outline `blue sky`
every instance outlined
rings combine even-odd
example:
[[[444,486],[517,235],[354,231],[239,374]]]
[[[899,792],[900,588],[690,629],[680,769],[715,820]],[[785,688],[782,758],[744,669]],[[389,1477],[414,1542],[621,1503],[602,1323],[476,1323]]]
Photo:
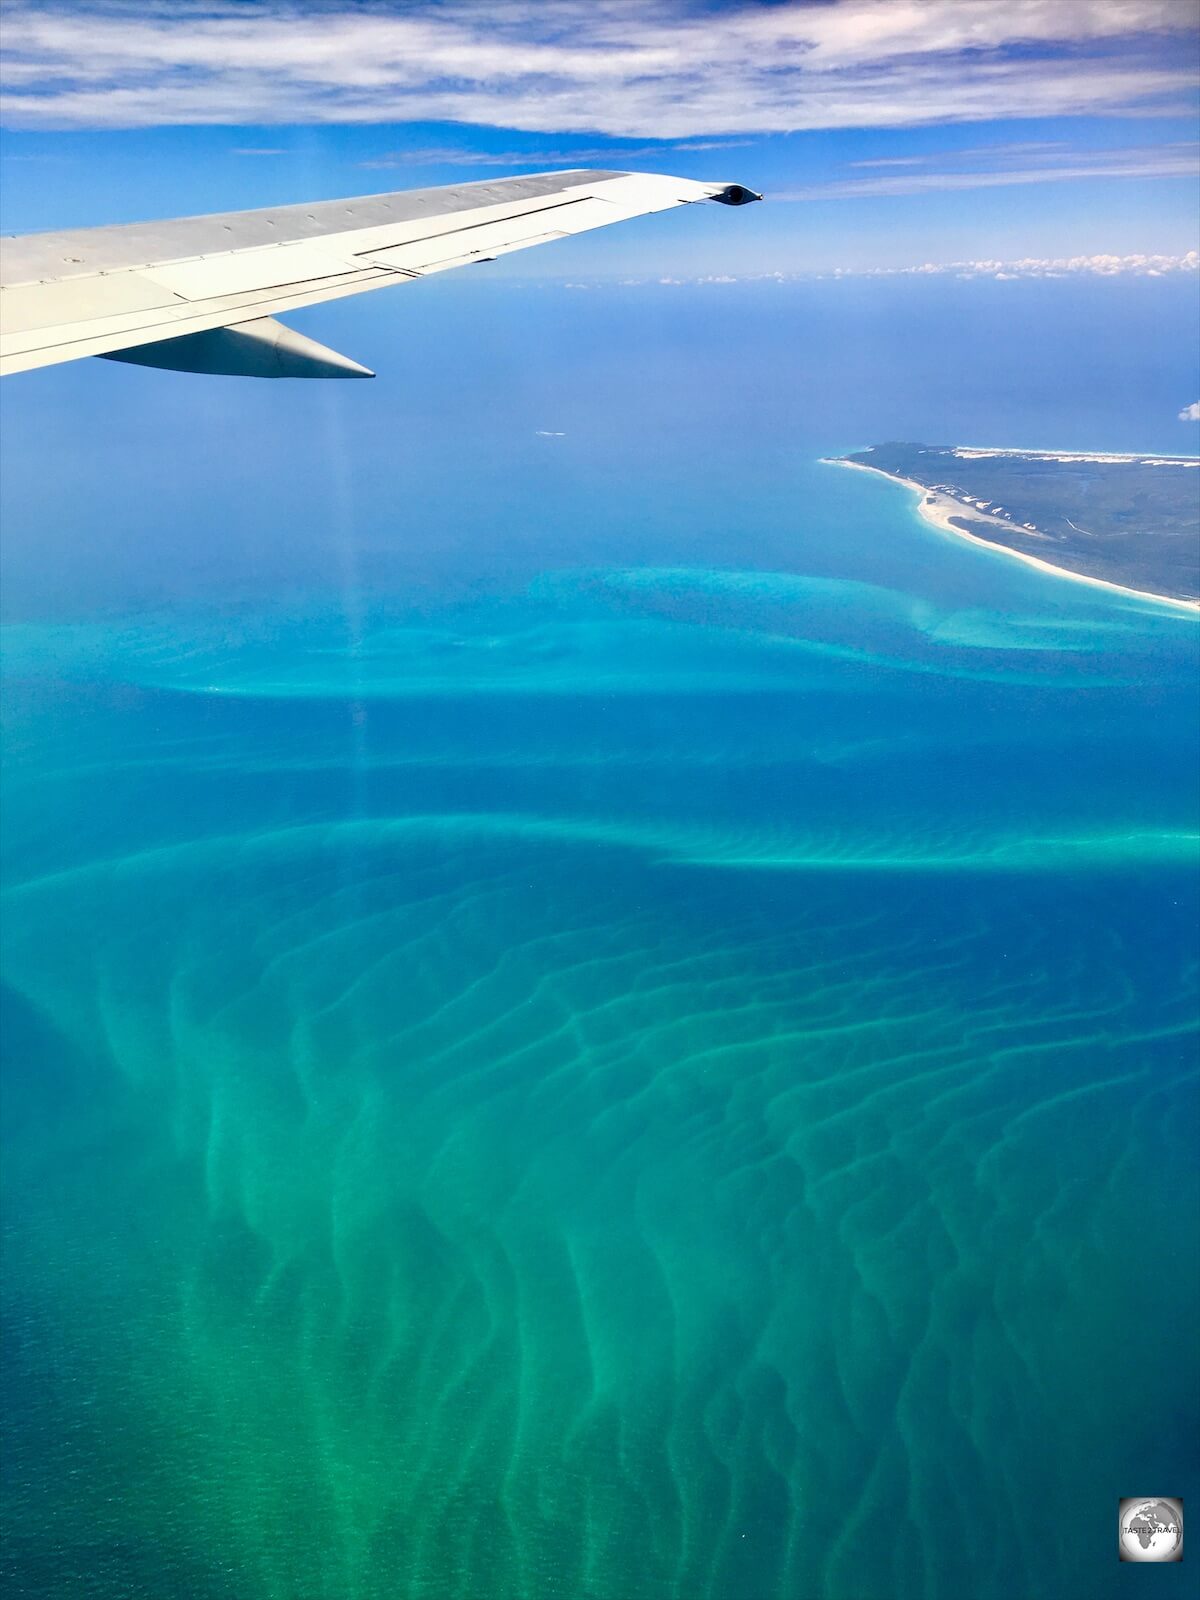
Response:
[[[1198,28],[1187,0],[824,0],[820,3],[685,4],[678,0],[496,0],[492,3],[275,4],[272,0],[220,0],[214,4],[15,4],[7,7],[2,194],[5,230],[24,231],[283,202],[563,166],[604,165],[734,179],[764,190],[773,203],[731,219],[702,214],[646,221],[496,264],[497,275],[602,278],[891,271],[924,266],[996,274],[1193,271],[1200,232],[1196,113]]]

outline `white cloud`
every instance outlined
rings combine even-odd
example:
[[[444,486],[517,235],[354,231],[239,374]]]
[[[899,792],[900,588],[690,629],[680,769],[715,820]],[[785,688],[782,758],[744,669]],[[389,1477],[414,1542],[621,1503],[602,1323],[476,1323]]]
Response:
[[[983,260],[930,263],[901,267],[878,267],[863,269],[838,269],[826,276],[837,278],[953,275],[968,278],[1052,278],[1078,276],[1163,276],[1200,273],[1200,253],[1194,250],[1178,255],[1156,254],[1097,254],[1055,258],[1023,258],[1009,261]]]
[[[1002,164],[1010,152],[1020,151],[1020,146],[1009,146],[993,152],[970,152],[973,159],[990,158],[992,165],[971,170],[911,170],[929,163],[930,157],[896,158],[895,165],[904,164],[906,170],[885,175],[836,180],[770,196],[773,200],[804,201],[896,196],[1070,180],[1127,178],[1200,177],[1200,147],[1189,143],[1096,150],[1065,150],[1060,146],[1047,147],[1046,156],[1013,165]],[[946,162],[946,156],[936,157],[939,164]],[[887,165],[882,162],[855,165]]]
[[[746,147],[751,141],[744,139],[714,139],[705,141],[673,141],[623,148],[613,146],[572,148],[539,148],[499,151],[473,150],[456,146],[421,147],[392,151],[358,163],[364,169],[388,169],[415,166],[513,167],[627,163],[646,159],[657,160],[675,154]]]
[[[5,21],[5,115],[25,126],[138,126],[159,124],[455,121],[530,130],[678,139],[699,134],[847,126],[901,126],[1021,117],[1158,111],[1187,102],[1194,89],[1192,7],[1179,0],[840,0],[836,3],[692,9],[681,0],[497,0],[483,7],[470,0],[312,0],[141,0],[9,0]]]
[[[661,277],[655,280],[628,278],[619,281],[623,287],[789,283],[850,279],[955,277],[966,280],[1012,281],[1034,279],[1066,279],[1082,277],[1125,277],[1176,278],[1200,273],[1200,251],[1190,251],[1183,254],[1095,254],[1075,257],[964,260],[892,267],[838,268],[830,271],[764,272],[741,274],[700,275],[693,278]],[[605,279],[589,283],[565,282],[560,287],[574,289],[605,287]],[[1195,417],[1195,407],[1186,412],[1186,420]]]
[[[1178,416],[1180,421],[1200,421],[1200,401],[1196,401],[1187,406],[1179,412]]]
[[[1062,152],[1063,141],[1036,141],[973,147],[955,150],[947,149],[939,151],[936,156],[928,154],[916,154],[898,157],[866,158],[850,162],[848,166],[853,169],[906,168],[928,167],[932,161],[949,162],[980,160],[995,161],[1018,155],[1023,159],[1042,157]]]

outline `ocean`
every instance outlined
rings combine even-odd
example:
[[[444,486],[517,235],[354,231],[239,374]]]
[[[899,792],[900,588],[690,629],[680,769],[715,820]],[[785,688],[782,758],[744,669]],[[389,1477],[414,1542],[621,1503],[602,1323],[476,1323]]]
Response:
[[[1197,714],[1196,616],[1043,573],[929,527],[904,488],[820,460],[886,438],[1034,447],[1184,451],[1196,312],[1187,284],[904,283],[457,287],[449,281],[313,312],[304,329],[380,369],[375,384],[255,385],[80,363],[5,385],[3,952],[3,1507],[8,1595],[207,1600],[1099,1600],[1132,1583],[1115,1555],[1114,1510],[1132,1494],[1198,1498]],[[1185,1595],[1187,1562],[1160,1581]]]

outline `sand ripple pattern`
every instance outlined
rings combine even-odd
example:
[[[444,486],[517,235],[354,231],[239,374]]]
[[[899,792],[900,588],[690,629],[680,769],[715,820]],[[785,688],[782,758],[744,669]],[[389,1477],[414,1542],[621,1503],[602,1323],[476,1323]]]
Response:
[[[614,843],[527,836],[496,839],[367,819],[184,842],[29,879],[5,903],[15,1046],[41,1061],[10,1106],[8,1193],[19,1383],[34,1385],[47,1360],[94,1408],[58,1445],[74,1519],[48,1524],[43,1480],[18,1476],[21,1539],[51,1577],[87,1571],[92,1595],[141,1594],[135,1527],[178,1593],[294,1600],[769,1600],[1109,1593],[1106,1543],[1078,1590],[1078,1526],[1030,1516],[1030,1503],[1108,1504],[1144,1412],[1120,1380],[1130,1353],[1118,1308],[1133,1294],[1150,1317],[1167,1297],[1156,1263],[1111,1248],[1135,1211],[1179,1205],[1194,1094],[1195,977],[1114,930],[1143,923],[1180,935],[1187,909],[1164,884],[973,877],[969,893],[934,878],[740,873],[658,861]]]

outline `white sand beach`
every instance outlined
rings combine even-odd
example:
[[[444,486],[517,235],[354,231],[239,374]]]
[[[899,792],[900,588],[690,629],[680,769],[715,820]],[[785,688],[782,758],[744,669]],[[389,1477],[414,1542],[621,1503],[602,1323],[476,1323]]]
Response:
[[[972,533],[954,524],[952,517],[969,517],[972,521],[993,523],[1010,535],[1015,532],[1027,538],[1046,538],[1044,534],[1026,529],[1007,520],[979,510],[974,502],[962,502],[951,496],[933,491],[914,481],[878,468],[840,458],[820,458],[823,463],[868,472],[904,485],[918,496],[918,509],[925,520],[942,531],[990,550],[998,552],[1054,575],[1092,586],[1146,600],[1195,614],[1200,612],[1200,602],[1144,591],[1074,571],[1033,554]]]
[[[999,447],[956,446],[952,448],[951,454],[961,459],[980,459],[998,457],[1030,457],[1041,460],[1068,463],[1111,463],[1134,462],[1144,465],[1177,466],[1188,468],[1200,468],[1200,455],[1166,455],[1161,453],[1097,452],[1064,451]]]

